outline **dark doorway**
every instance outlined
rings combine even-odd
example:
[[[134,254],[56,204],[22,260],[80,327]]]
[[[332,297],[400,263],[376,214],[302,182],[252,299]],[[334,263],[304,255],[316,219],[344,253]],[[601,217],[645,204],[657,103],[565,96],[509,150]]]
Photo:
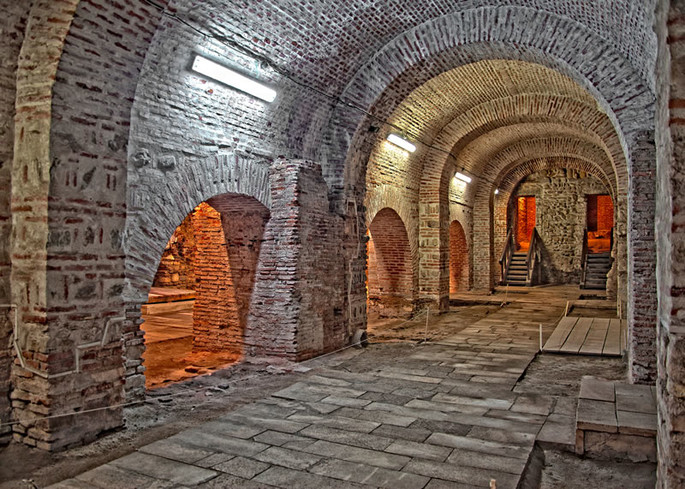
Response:
[[[533,230],[536,225],[536,198],[533,196],[522,196],[517,199],[516,239],[517,250],[528,250]]]
[[[605,194],[587,195],[587,214],[588,246],[590,253],[596,253],[607,252],[611,251],[611,234],[614,223],[614,211],[613,202],[610,196]]]

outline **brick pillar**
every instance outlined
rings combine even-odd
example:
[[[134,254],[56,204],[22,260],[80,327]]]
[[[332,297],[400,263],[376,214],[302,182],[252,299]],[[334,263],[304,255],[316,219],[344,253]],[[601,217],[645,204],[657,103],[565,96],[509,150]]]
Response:
[[[656,186],[654,164],[656,154],[653,131],[646,131],[634,134],[631,146],[631,177],[629,183],[628,256],[628,298],[629,374],[631,381],[635,383],[652,383],[656,377],[656,325],[657,301],[656,278],[656,252],[654,223],[655,217],[655,198]]]
[[[658,90],[657,125],[657,205],[656,222],[658,262],[657,279],[659,304],[657,330],[658,374],[657,385],[658,431],[657,437],[658,457],[657,487],[672,489],[685,487],[685,369],[685,258],[685,252],[682,245],[685,240],[685,192],[681,189],[685,170],[685,148],[682,143],[685,139],[685,59],[682,54],[685,50],[685,0],[662,0],[658,3],[656,29],[659,40],[659,56],[657,64]]]
[[[348,289],[345,256],[342,237],[345,221],[329,211],[328,189],[318,164],[299,160],[280,160],[272,166],[270,177],[272,193],[272,213],[265,232],[245,338],[247,354],[253,356],[279,356],[294,360],[302,360],[340,347],[348,343],[353,332],[349,330],[347,293]]]

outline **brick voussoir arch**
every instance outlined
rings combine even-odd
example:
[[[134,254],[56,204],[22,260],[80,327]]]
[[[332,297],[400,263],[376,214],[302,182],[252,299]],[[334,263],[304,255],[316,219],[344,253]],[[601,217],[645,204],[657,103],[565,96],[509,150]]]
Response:
[[[403,224],[408,238],[411,255],[413,289],[415,290],[418,283],[419,252],[418,231],[418,217],[412,209],[416,207],[409,203],[405,194],[400,190],[395,187],[388,185],[381,185],[368,194],[365,201],[365,206],[367,210],[366,215],[365,228],[369,229],[376,215],[383,209],[390,209],[397,213]]]
[[[435,19],[402,34],[393,40],[360,70],[348,86],[342,98],[369,108],[377,118],[386,119],[412,90],[444,71],[483,59],[517,59],[544,65],[572,78],[594,96],[615,127],[625,153],[629,154],[625,134],[651,128],[654,95],[648,87],[653,85],[652,80],[644,80],[633,66],[610,42],[571,19],[522,7],[509,6],[468,10]],[[374,137],[362,132],[371,122],[366,115],[338,111],[331,117],[336,123],[331,132],[331,151],[329,160],[333,165],[328,171],[329,184],[342,185],[338,178],[344,175],[349,186],[362,182],[367,159],[347,150],[353,147],[364,148],[366,139]],[[434,38],[432,32],[441,32],[440,43]],[[573,39],[574,42],[559,43],[559,39]],[[350,163],[362,167],[343,169]]]

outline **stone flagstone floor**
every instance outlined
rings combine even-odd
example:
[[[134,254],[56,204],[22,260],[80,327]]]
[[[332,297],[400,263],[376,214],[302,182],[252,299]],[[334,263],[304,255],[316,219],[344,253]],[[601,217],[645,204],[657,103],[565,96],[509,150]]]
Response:
[[[380,358],[373,365],[356,363],[354,358],[332,366],[323,360],[296,383],[260,401],[239,408],[215,420],[148,445],[138,451],[49,487],[54,489],[83,488],[175,488],[192,487],[215,488],[393,488],[488,488],[494,479],[498,489],[516,488],[532,453],[535,440],[548,419],[555,434],[567,426],[558,420],[569,413],[555,413],[555,397],[517,392],[513,389],[540,347],[538,324],[542,323],[547,338],[564,309],[562,304],[513,303],[464,329],[460,333],[436,343],[427,342],[416,346],[400,345],[401,355]]]

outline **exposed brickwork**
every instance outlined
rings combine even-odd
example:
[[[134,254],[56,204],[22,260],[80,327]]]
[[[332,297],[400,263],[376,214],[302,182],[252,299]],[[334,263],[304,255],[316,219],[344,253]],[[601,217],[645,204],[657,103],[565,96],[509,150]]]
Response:
[[[635,294],[646,299],[631,302],[632,331],[647,334],[654,294],[648,230],[654,211],[649,172],[653,169],[652,121],[654,42],[649,2],[591,2],[575,0],[518,0],[405,2],[382,9],[379,4],[321,2],[310,9],[271,0],[253,2],[173,0],[168,8],[179,16],[268,57],[298,80],[329,93],[331,99],[285,78],[255,59],[164,17],[145,1],[37,0],[18,68],[16,145],[12,173],[12,299],[19,303],[25,362],[39,374],[15,366],[15,408],[17,439],[46,448],[57,448],[90,439],[100,431],[121,425],[120,409],[31,425],[32,414],[55,414],[142,398],[144,391],[140,310],[166,245],[176,226],[199,203],[224,194],[249,196],[272,212],[263,237],[251,306],[236,296],[237,315],[246,314],[247,354],[276,354],[299,360],[342,346],[366,322],[363,237],[366,225],[385,207],[393,208],[405,223],[412,293],[446,308],[449,289],[449,222],[460,220],[471,248],[472,278],[491,286],[502,217],[493,209],[492,182],[509,165],[523,162],[511,146],[545,124],[556,127],[544,137],[565,142],[561,151],[534,156],[566,157],[578,152],[617,198],[618,259],[628,263],[625,247],[630,212],[631,260],[646,260],[630,270]],[[215,56],[279,87],[278,100],[269,106],[188,71],[193,51]],[[334,99],[355,103],[439,148],[430,150],[421,144],[415,155],[378,151],[389,128],[368,131],[379,120]],[[631,358],[649,375],[649,341],[636,340]],[[495,152],[472,151],[481,142],[510,133],[510,139]],[[462,166],[478,178],[466,188],[455,188],[450,179]],[[474,65],[474,61],[523,60],[533,66],[521,76],[505,61]],[[629,167],[632,174],[630,191],[640,196],[626,203]],[[459,72],[468,74],[475,87],[460,83]],[[473,247],[473,235],[488,239]]]
[[[656,226],[658,263],[657,278],[659,306],[657,330],[658,374],[657,383],[658,431],[657,439],[658,455],[657,488],[673,489],[685,486],[685,394],[685,325],[683,314],[685,307],[685,256],[682,245],[685,239],[682,223],[685,200],[681,182],[685,171],[685,90],[685,4],[682,0],[658,1],[656,29],[660,39],[659,60],[657,69],[660,101],[657,112],[657,201]]]
[[[13,352],[10,341],[15,310],[4,305],[11,302],[10,270],[11,198],[11,174],[14,146],[14,124],[16,93],[16,73],[19,53],[24,39],[24,33],[31,3],[26,2],[15,2],[5,6],[0,26],[0,43],[3,47],[0,53],[0,305],[0,348],[0,424],[10,421],[10,404],[9,400],[10,374]],[[0,444],[9,441],[10,426],[0,427]]]
[[[450,293],[463,292],[469,288],[469,254],[468,245],[463,227],[459,222],[455,220],[450,225],[450,258],[449,262],[450,276]]]
[[[319,166],[310,162],[280,160],[271,169],[270,180],[272,191],[271,217],[265,231],[245,339],[247,354],[254,356],[275,355],[298,360],[338,348],[348,342],[354,331],[355,318],[347,316],[349,296],[347,297],[348,284],[343,282],[345,266],[341,235],[342,223],[340,219],[330,214],[325,184]],[[364,275],[360,274],[351,287],[364,286]],[[359,316],[365,325],[365,310],[357,308],[352,315]]]
[[[182,288],[191,290],[195,290],[196,286],[196,276],[193,262],[196,252],[196,244],[194,230],[191,221],[192,214],[189,214],[177,228],[170,239],[165,248],[156,274],[154,279],[153,286],[160,287],[167,287]]]
[[[368,291],[371,307],[370,311],[384,316],[405,315],[412,310],[412,302],[414,291],[413,270],[409,242],[405,226],[400,217],[395,211],[386,207],[376,214],[369,227],[368,260]]]

